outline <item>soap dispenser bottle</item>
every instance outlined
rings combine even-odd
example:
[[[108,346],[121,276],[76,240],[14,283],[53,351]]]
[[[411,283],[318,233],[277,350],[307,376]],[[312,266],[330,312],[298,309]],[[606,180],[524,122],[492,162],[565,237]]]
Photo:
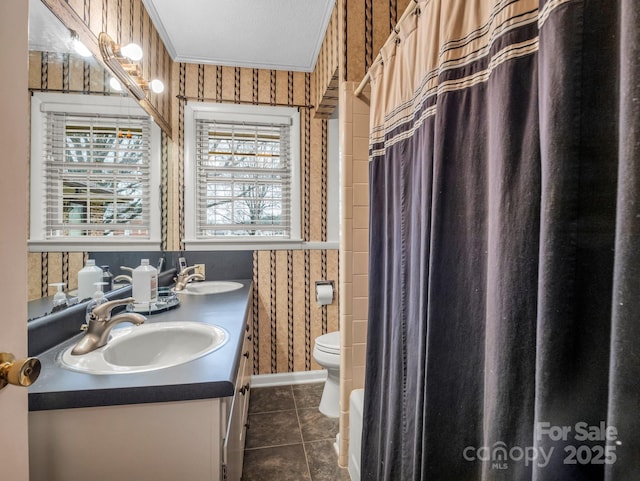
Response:
[[[53,298],[53,305],[52,312],[56,312],[63,309],[68,306],[68,302],[67,295],[64,293],[63,288],[66,284],[63,282],[56,283],[52,283],[48,285],[57,287],[57,291]]]
[[[94,284],[95,290],[93,294],[91,299],[87,305],[85,319],[87,323],[89,322],[93,309],[106,302],[107,302],[107,298],[104,296],[103,287],[106,284],[103,282],[95,282]]]
[[[132,272],[132,295],[135,300],[136,308],[149,308],[151,303],[155,303],[157,299],[158,286],[157,271],[154,267],[150,265],[148,259],[142,259],[140,265]]]
[[[84,268],[81,269],[78,273],[78,290],[77,295],[79,303],[80,302],[93,296],[95,283],[102,281],[103,272],[101,268],[95,265],[95,259],[88,259]]]

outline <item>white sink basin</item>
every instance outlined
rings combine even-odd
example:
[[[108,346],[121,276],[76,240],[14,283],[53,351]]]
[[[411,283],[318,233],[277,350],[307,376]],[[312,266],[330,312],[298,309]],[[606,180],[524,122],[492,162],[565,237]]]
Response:
[[[106,346],[84,355],[71,355],[72,346],[64,351],[61,357],[62,365],[68,369],[93,374],[118,374],[146,372],[175,366],[201,357],[223,346],[228,338],[227,332],[220,327],[198,322],[182,321],[184,322],[160,322],[122,328],[113,330],[111,339]]]
[[[198,281],[187,284],[183,290],[177,292],[181,294],[204,295],[221,293],[233,291],[242,288],[243,284],[231,281],[209,281],[197,282]]]

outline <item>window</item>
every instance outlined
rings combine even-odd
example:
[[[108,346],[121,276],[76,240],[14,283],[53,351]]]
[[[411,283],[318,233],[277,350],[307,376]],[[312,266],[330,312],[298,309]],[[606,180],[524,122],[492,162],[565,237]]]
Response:
[[[94,99],[84,96],[82,105],[69,103],[70,99],[79,97],[67,93],[63,98],[40,94],[34,101],[32,120],[31,247],[55,244],[84,246],[108,248],[104,244],[127,244],[153,247],[159,243],[157,225],[159,218],[156,171],[160,159],[154,159],[154,144],[160,136],[153,122],[138,106],[129,104],[130,99],[118,98],[106,98]]]
[[[73,115],[52,112],[47,114],[48,141],[45,150],[45,175],[47,179],[46,224],[45,235],[47,239],[72,236],[149,236],[149,209],[147,204],[149,197],[149,119],[96,118],[91,116]]]
[[[185,112],[186,150],[186,184],[187,242],[199,243],[214,242],[269,242],[300,241],[299,226],[299,114],[297,109],[255,106],[190,104]]]

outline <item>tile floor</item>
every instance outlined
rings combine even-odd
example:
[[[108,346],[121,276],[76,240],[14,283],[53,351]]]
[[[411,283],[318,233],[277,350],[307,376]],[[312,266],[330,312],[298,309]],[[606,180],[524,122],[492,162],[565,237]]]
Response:
[[[242,481],[350,481],[347,470],[339,468],[334,444],[338,428],[338,419],[329,418],[320,413],[318,409],[324,383],[315,383],[273,387],[252,388],[248,416],[249,429],[246,440]]]

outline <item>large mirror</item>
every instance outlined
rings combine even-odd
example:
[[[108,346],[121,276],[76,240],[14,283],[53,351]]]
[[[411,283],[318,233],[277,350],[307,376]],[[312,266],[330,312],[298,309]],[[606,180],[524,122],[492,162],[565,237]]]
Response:
[[[72,43],[71,32],[40,0],[29,0],[29,51],[45,52],[62,55],[65,54],[77,55]]]
[[[79,97],[83,94],[93,94],[98,97],[111,96],[127,96],[117,91],[110,82],[112,76],[90,52],[79,53],[76,48],[76,39],[74,33],[57,18],[41,0],[30,0],[29,33],[29,89],[32,94],[32,99],[41,92]],[[84,264],[85,256],[83,252],[61,252],[65,249],[52,249],[56,252],[30,252],[28,279],[29,283],[29,320],[51,312],[53,307],[53,298],[59,284],[66,280],[63,287],[69,298],[74,299],[77,273]],[[114,257],[111,272],[115,277],[131,273],[121,270],[119,266],[136,267],[136,265],[121,263]],[[150,252],[146,254],[156,266],[163,253]],[[99,266],[105,262],[104,257],[97,261]],[[42,189],[37,186],[30,189]]]

